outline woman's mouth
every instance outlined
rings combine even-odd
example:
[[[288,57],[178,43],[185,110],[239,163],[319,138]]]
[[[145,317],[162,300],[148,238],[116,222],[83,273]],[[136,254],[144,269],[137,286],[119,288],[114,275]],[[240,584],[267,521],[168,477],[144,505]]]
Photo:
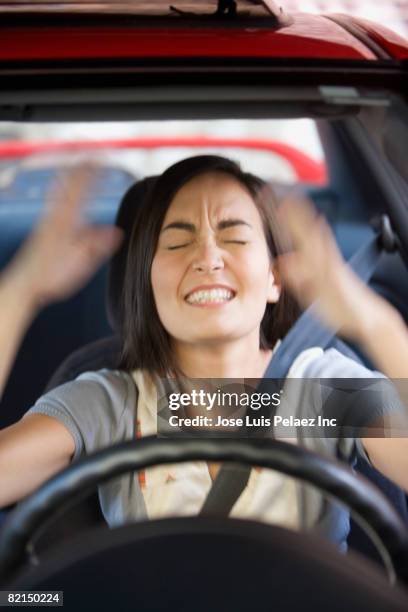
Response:
[[[189,304],[194,306],[217,305],[228,303],[230,301],[235,297],[235,292],[229,289],[225,288],[213,288],[211,289],[198,289],[188,294],[185,299]]]

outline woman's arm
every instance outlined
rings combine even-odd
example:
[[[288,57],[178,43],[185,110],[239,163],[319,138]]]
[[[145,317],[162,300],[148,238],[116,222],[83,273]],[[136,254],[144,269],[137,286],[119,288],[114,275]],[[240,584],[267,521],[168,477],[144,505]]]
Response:
[[[0,359],[0,398],[18,347],[26,330],[34,317],[35,309],[31,303],[25,287],[21,287],[17,276],[9,266],[0,278],[0,344],[1,348]]]
[[[56,419],[42,414],[32,414],[25,417],[15,424],[0,431],[0,508],[13,504],[32,492],[40,485],[57,472],[68,466],[75,451],[75,445],[73,437],[66,427]]]
[[[133,436],[134,420],[134,409],[137,392],[132,379],[122,372],[114,371],[84,373],[77,379],[54,389],[41,397],[19,422],[0,431],[0,507],[11,504],[27,495],[48,478],[69,464],[72,460]]]
[[[47,202],[45,215],[9,265],[0,277],[0,396],[22,337],[33,319],[45,304],[64,299],[84,285],[99,266],[119,245],[121,238],[120,230],[112,227],[92,227],[82,224],[80,218],[84,199],[92,181],[95,171],[88,166],[74,169],[62,175]],[[29,414],[15,424],[0,431],[0,507],[4,507],[21,499],[54,474],[68,465],[75,451],[75,442],[72,434],[61,421],[43,414]]]
[[[378,302],[372,309],[370,315],[371,319],[361,326],[360,332],[356,334],[355,340],[359,343],[366,354],[369,355],[378,368],[390,378],[408,378],[408,335],[406,326],[404,321],[396,309],[380,297]]]
[[[293,292],[300,303],[305,307],[316,301],[317,313],[326,324],[339,331],[342,336],[359,343],[378,368],[390,378],[408,377],[408,333],[405,323],[397,310],[363,283],[346,264],[340,253],[328,224],[315,210],[310,202],[304,199],[292,198],[285,201],[279,211],[279,219],[288,234],[294,250],[280,257],[278,267],[281,278]]]
[[[120,231],[114,227],[93,227],[82,224],[80,219],[84,199],[90,187],[95,171],[88,166],[82,166],[64,173],[48,198],[45,215],[9,265],[0,276],[0,399],[9,372],[22,337],[34,318],[42,307],[48,303],[65,299],[83,286],[101,264],[118,246],[121,238]]]
[[[294,251],[280,257],[279,270],[282,279],[294,293],[304,307],[316,302],[317,312],[325,323],[337,330],[344,336],[358,343],[379,369],[390,378],[408,378],[408,334],[405,323],[396,309],[366,286],[344,262],[328,225],[307,200],[297,198],[285,201],[279,212],[279,220],[287,231],[289,240],[293,244]],[[408,492],[408,437],[395,437],[395,433],[393,438],[362,438],[363,445],[373,465]],[[408,434],[407,415],[401,415],[400,433]]]

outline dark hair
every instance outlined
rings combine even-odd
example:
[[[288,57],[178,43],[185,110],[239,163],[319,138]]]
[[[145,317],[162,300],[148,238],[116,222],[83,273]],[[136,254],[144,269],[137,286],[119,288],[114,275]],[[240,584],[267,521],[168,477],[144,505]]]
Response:
[[[246,188],[254,200],[262,220],[268,248],[272,259],[278,255],[273,209],[270,204],[273,195],[268,187],[268,197],[265,197],[265,182],[251,174],[243,172],[237,163],[219,156],[206,155],[188,158],[173,165],[158,177],[148,197],[138,205],[138,210],[134,223],[130,240],[126,266],[122,309],[123,325],[123,346],[121,367],[126,370],[143,369],[163,376],[171,372],[180,373],[176,363],[170,337],[161,322],[155,304],[151,282],[151,269],[165,215],[176,193],[188,182],[199,175],[209,172],[221,172],[232,176]],[[299,315],[299,308],[292,296],[283,288],[278,303],[272,304],[268,303],[261,323],[260,336],[260,349],[272,349],[277,340],[285,335]]]

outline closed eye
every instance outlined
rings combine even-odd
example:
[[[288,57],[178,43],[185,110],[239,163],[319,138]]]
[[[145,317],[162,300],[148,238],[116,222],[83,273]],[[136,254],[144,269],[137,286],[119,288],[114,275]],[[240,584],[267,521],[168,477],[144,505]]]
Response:
[[[169,246],[168,245],[167,250],[174,250],[182,248],[187,246],[191,244],[191,242],[187,242],[179,245]]]
[[[239,244],[244,245],[248,243],[248,241],[238,240],[224,240],[224,243],[228,243]]]

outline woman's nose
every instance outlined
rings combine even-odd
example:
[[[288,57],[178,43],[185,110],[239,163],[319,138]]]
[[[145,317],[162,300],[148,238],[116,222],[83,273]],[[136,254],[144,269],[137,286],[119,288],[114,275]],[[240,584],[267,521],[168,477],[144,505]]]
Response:
[[[207,241],[198,245],[197,251],[193,261],[193,269],[197,271],[206,273],[218,270],[223,269],[224,263],[221,252],[216,243],[211,241]]]

